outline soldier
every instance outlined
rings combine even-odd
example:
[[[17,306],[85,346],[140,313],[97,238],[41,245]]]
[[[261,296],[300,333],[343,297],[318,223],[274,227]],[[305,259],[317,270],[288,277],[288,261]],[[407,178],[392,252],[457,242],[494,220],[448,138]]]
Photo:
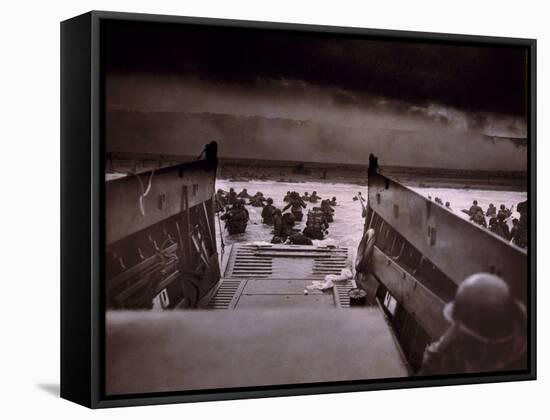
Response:
[[[527,200],[524,201],[517,204],[517,210],[520,214],[520,225],[522,224],[522,220],[523,218],[526,224],[527,220],[527,215],[528,209]]]
[[[277,235],[282,232],[282,225],[283,223],[282,218],[282,214],[281,210],[277,209],[276,208],[272,215],[274,229],[273,230],[274,237],[273,235],[272,243],[281,243],[285,241],[279,241],[273,242],[277,238],[281,238]]]
[[[319,207],[315,207],[308,212],[308,218],[307,216],[306,226],[303,231],[304,235],[312,239],[320,240],[324,239],[324,234],[327,233],[326,229],[328,229],[329,225],[325,218],[324,214]]]
[[[237,196],[237,197],[242,198],[246,198],[250,199],[251,197],[248,193],[246,188],[244,188]]]
[[[293,228],[295,223],[295,219],[292,213],[286,213],[281,215],[281,213],[278,209],[274,214],[274,235],[271,242],[274,243],[284,243],[288,237],[295,233]]]
[[[289,191],[288,190],[284,198],[283,199],[284,202],[289,202],[290,200],[290,198],[291,192]]]
[[[443,202],[441,198],[439,197],[435,197],[435,202],[440,205],[443,205]]]
[[[309,199],[310,202],[313,203],[317,203],[318,200],[322,198],[318,196],[316,191],[313,191]]]
[[[419,375],[471,373],[476,372],[490,372],[508,370],[519,370],[525,368],[527,343],[526,338],[527,317],[524,305],[514,299],[507,284],[499,277],[486,273],[477,273],[467,278],[458,288],[453,302],[449,303],[444,307],[443,315],[452,325],[438,341],[429,345],[424,354],[423,363]]]
[[[497,220],[498,232],[497,234],[507,240],[511,240],[510,232],[509,228],[506,222],[505,214],[499,212],[497,216]]]
[[[237,194],[236,193],[233,188],[230,188],[230,190],[227,196],[227,204],[232,205],[234,205],[238,200]]]
[[[337,206],[337,201],[336,197],[332,197],[332,201],[331,199],[330,204],[332,206]]]
[[[288,204],[283,208],[283,212],[291,207],[291,211],[296,221],[300,222],[303,218],[302,208],[306,208],[305,202],[303,201],[298,193],[294,191],[290,195],[290,199]]]
[[[523,228],[520,220],[514,218],[512,222],[513,226],[510,233],[511,241],[516,245],[523,248],[527,248],[527,229]]]
[[[272,198],[268,198],[267,200],[267,204],[263,209],[261,214],[263,221],[263,223],[269,225],[273,225],[273,214],[276,209],[277,211],[276,207],[273,206],[273,202]]]
[[[249,220],[249,216],[248,211],[244,208],[244,204],[242,200],[237,200],[233,206],[223,215],[222,214],[221,219],[226,221],[225,227],[228,231],[230,235],[244,233],[246,229],[247,223]]]
[[[507,209],[504,204],[501,204],[498,212],[498,216],[503,215],[505,220],[506,219],[509,218],[512,214],[512,209]]]
[[[215,195],[215,209],[216,213],[222,212],[222,214],[225,210],[225,206],[227,205],[227,200],[222,189],[218,189]]]
[[[282,236],[288,237],[289,236],[295,232],[294,228],[296,220],[293,214],[291,213],[284,213],[282,216],[282,228],[281,232]]]
[[[511,238],[509,229],[502,214],[499,215],[490,219],[489,230],[499,236],[507,240]]]
[[[322,228],[322,224],[320,220],[308,218],[308,221],[306,222],[306,226],[303,231],[303,234],[309,238],[313,239],[320,240],[324,239],[324,229]]]
[[[488,227],[490,231],[500,236],[500,229],[497,218],[496,217],[492,217],[489,221],[489,225]]]
[[[310,197],[308,192],[305,192],[303,196],[301,197],[303,201],[307,202],[308,201],[310,200]]]
[[[452,211],[452,209],[449,201],[448,200],[445,204],[445,208],[451,211]]]
[[[327,222],[331,223],[333,222],[333,218],[334,210],[330,205],[330,200],[326,199],[321,201],[321,210],[323,213]]]
[[[472,205],[469,210],[468,213],[470,216],[471,217],[475,216],[478,212],[481,212],[482,215],[484,215],[482,208],[478,205],[478,201],[476,200],[474,200]]]
[[[517,205],[517,210],[520,214],[520,217],[518,225],[518,229],[513,240],[514,244],[523,248],[526,248],[528,244],[528,208],[527,201],[523,201]]]
[[[289,243],[295,245],[313,245],[313,243],[311,239],[300,233],[295,233],[288,238]]]
[[[264,203],[266,200],[261,192],[258,192],[250,199],[249,204],[253,206],[254,207],[264,207],[265,204]]]
[[[493,203],[490,203],[488,208],[486,212],[486,216],[489,217],[496,217],[497,212],[496,208]]]
[[[504,221],[504,220],[498,217],[494,217],[490,219],[489,226],[489,230],[495,234],[507,240],[511,239],[510,238],[510,234],[509,229],[507,225]]]
[[[475,223],[486,228],[487,226],[486,220],[483,214],[483,211],[480,209],[470,217],[470,220]]]
[[[357,196],[353,197],[353,201],[356,201],[361,200],[359,201],[364,202],[366,201],[364,197],[362,195],[360,191],[359,193],[358,191]],[[428,196],[430,200],[432,199],[430,198],[432,197]]]
[[[510,236],[512,240],[512,241],[518,236],[519,232],[519,220],[515,218],[512,221],[512,228],[510,232]]]

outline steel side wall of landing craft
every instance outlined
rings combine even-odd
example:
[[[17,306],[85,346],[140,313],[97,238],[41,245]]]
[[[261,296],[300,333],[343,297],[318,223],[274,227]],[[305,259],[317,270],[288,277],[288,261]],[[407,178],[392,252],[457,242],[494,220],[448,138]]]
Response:
[[[461,218],[443,207],[381,174],[376,173],[369,175],[368,204],[384,221],[388,223],[453,281],[458,285],[468,276],[477,272],[493,272],[502,277],[510,286],[515,296],[525,302],[527,294],[528,273],[527,266],[527,252],[509,243],[485,229]]]
[[[214,194],[216,167],[215,162],[197,161],[139,174],[141,184],[136,175],[131,175],[107,182],[105,187],[106,223],[106,241],[107,245],[160,222],[189,208],[212,199]],[[151,177],[151,189],[142,200],[143,214],[140,203],[140,197],[147,189]]]

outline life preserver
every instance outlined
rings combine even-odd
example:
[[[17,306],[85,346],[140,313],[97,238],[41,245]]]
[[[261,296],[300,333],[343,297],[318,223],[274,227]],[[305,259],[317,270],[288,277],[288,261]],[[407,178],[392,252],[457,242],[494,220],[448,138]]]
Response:
[[[375,229],[368,229],[365,233],[359,245],[357,252],[356,262],[355,266],[356,272],[365,272],[367,268],[370,261],[372,255],[375,242]]]

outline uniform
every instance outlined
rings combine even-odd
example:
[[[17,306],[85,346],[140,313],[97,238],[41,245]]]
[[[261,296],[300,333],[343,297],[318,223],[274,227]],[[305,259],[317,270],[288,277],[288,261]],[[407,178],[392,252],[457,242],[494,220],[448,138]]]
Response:
[[[270,197],[267,201],[267,205],[263,208],[261,215],[264,224],[271,225],[273,225],[273,215],[277,208],[272,205],[273,201]]]
[[[443,316],[452,324],[440,339],[427,347],[424,354],[422,367],[418,375],[457,374],[526,369],[526,355],[527,345],[526,336],[527,319],[524,305],[513,298],[507,284],[497,276],[487,273],[477,273],[467,278],[459,287],[453,301],[444,306]]]
[[[290,196],[289,203],[283,208],[283,212],[288,209],[291,208],[292,215],[294,216],[295,220],[299,222],[303,219],[303,215],[302,208],[306,208],[306,205],[297,192],[293,192]]]
[[[226,224],[226,228],[230,235],[244,233],[246,229],[247,224],[249,220],[249,216],[248,212],[240,202],[235,205],[222,216],[221,217],[222,220],[225,220]]]

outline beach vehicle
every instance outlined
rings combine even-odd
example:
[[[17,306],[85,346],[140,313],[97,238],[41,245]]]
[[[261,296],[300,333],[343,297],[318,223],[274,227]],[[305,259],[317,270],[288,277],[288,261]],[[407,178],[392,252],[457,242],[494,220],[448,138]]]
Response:
[[[305,246],[240,243],[217,250],[214,199],[217,158],[213,152],[202,159],[106,181],[106,272],[105,291],[107,315],[106,365],[108,394],[323,382],[398,377],[412,375],[419,369],[426,344],[438,339],[448,326],[442,314],[443,305],[451,300],[459,284],[471,273],[484,272],[496,273],[508,283],[516,299],[527,301],[527,252],[460,217],[373,169],[369,172],[364,234],[357,250],[334,246]],[[344,268],[354,272],[355,277],[333,282],[333,286],[320,291],[327,275],[339,275]],[[204,363],[222,358],[226,363],[216,363],[216,375],[206,374]],[[151,381],[161,370],[168,380]]]

